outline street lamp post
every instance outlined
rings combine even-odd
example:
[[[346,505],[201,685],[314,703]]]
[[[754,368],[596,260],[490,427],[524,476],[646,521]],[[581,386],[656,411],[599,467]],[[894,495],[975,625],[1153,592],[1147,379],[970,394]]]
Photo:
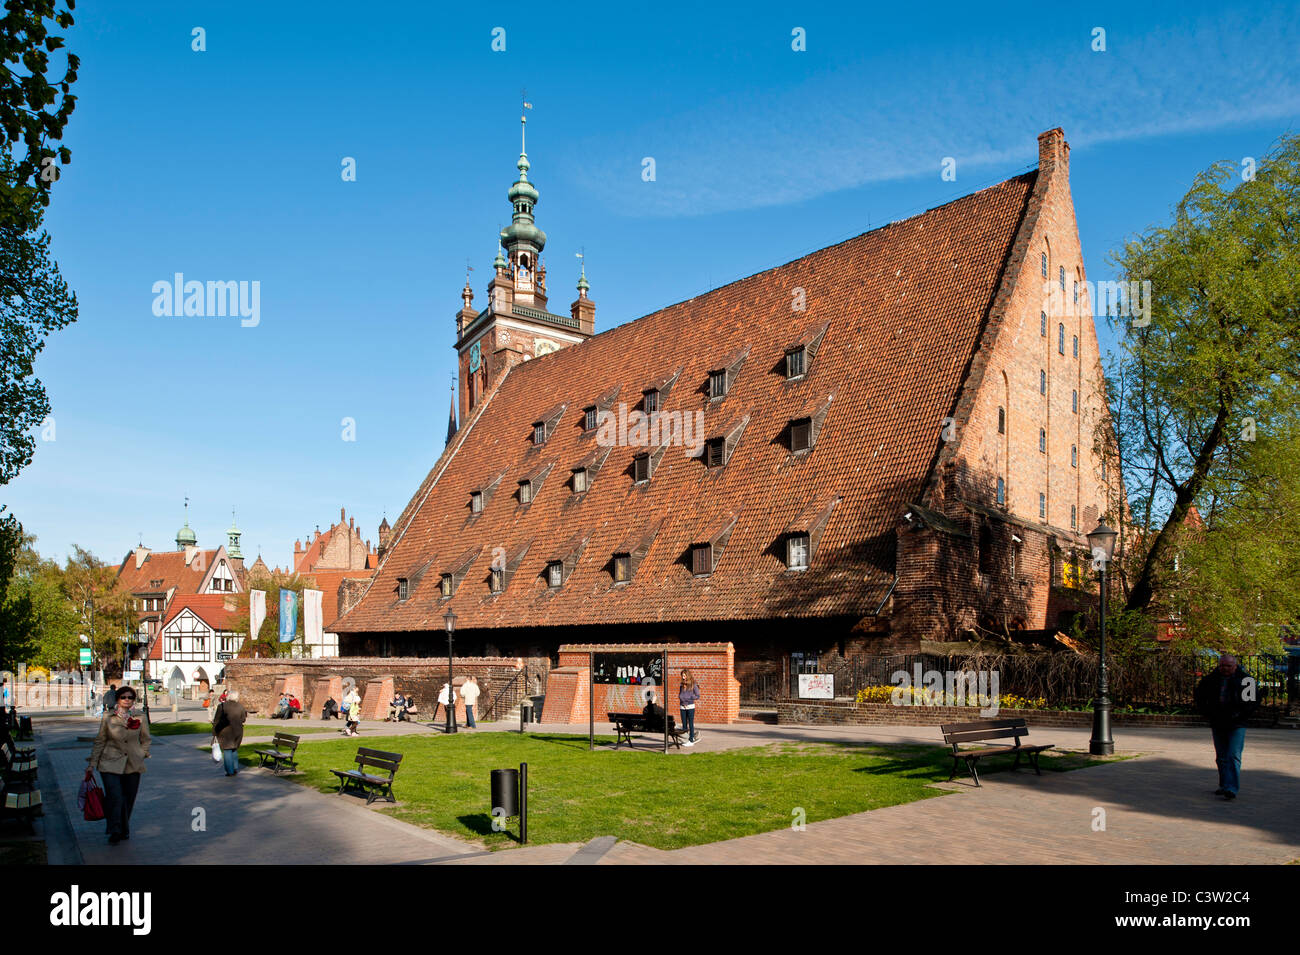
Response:
[[[446,712],[446,733],[456,733],[457,729],[454,718],[453,658],[453,638],[457,616],[450,606],[444,616],[448,645],[448,674]]]
[[[1098,682],[1094,707],[1092,733],[1089,746],[1091,755],[1111,755],[1114,751],[1114,743],[1111,733],[1111,702],[1109,698],[1108,672],[1106,650],[1107,576],[1108,564],[1113,556],[1117,533],[1102,522],[1087,537],[1095,563],[1100,569],[1100,636]]]

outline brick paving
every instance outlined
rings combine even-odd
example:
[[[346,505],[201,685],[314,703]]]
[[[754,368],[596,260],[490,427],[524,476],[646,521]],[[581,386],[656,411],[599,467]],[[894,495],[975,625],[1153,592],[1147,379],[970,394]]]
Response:
[[[131,841],[115,848],[106,845],[102,823],[85,823],[75,808],[75,796],[90,746],[76,738],[94,732],[94,720],[41,718],[36,722],[42,770],[56,772],[79,851],[86,863],[317,863],[321,862],[499,864],[1025,863],[1128,864],[1282,863],[1300,859],[1300,817],[1293,812],[1300,781],[1300,731],[1251,730],[1246,741],[1241,798],[1232,804],[1216,799],[1213,751],[1207,729],[1117,729],[1117,752],[1135,758],[1078,771],[987,775],[982,789],[954,782],[952,795],[902,805],[723,842],[668,851],[598,837],[590,842],[529,846],[495,852],[367,810],[355,800],[331,796],[252,770],[232,780],[195,748],[206,740],[202,735],[157,738],[137,806]],[[935,743],[935,727],[878,726],[810,727],[740,723],[705,727],[698,747],[669,753],[672,758],[784,740],[872,743]],[[1064,749],[1087,751],[1088,729],[1055,727],[1034,734]],[[437,733],[428,724],[362,724],[363,737]],[[582,733],[586,727],[539,724],[534,731]],[[206,810],[207,832],[192,831],[192,809]],[[1105,810],[1105,831],[1093,831],[1096,809]],[[307,734],[302,743],[338,738],[334,733]],[[511,724],[483,724],[479,732],[509,731]],[[303,719],[286,725],[288,730],[327,723]],[[645,737],[638,745],[652,748],[658,743]]]

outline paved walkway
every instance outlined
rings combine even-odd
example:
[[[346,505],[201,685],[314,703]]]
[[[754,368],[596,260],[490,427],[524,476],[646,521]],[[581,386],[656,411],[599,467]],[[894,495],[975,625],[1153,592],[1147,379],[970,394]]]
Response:
[[[74,801],[90,745],[75,738],[94,732],[96,721],[37,719],[42,772],[51,765],[71,816],[69,831],[86,863],[314,863],[318,862],[500,864],[971,863],[1161,864],[1286,863],[1300,858],[1300,815],[1294,811],[1300,787],[1300,731],[1252,729],[1247,738],[1241,799],[1228,804],[1211,796],[1217,782],[1208,730],[1188,728],[1140,729],[1117,725],[1117,752],[1136,758],[1078,771],[987,775],[982,790],[954,782],[954,794],[808,825],[804,831],[783,830],[668,852],[602,837],[585,844],[556,844],[487,852],[465,842],[394,820],[353,800],[329,796],[251,769],[230,780],[195,747],[206,741],[202,736],[158,737],[140,793],[131,841],[115,848],[106,845],[102,823],[82,822]],[[671,758],[784,740],[874,743],[935,743],[937,727],[797,727],[742,723],[707,727],[697,748],[670,751]],[[1088,728],[1049,728],[1034,735],[1061,748],[1087,751]],[[362,737],[437,733],[429,724],[362,724]],[[587,727],[540,724],[535,731],[583,733]],[[195,808],[206,811],[206,831],[192,829]],[[302,744],[339,738],[333,733],[306,733]],[[287,729],[337,725],[315,720],[296,720]],[[484,724],[478,732],[510,731],[512,725]],[[47,820],[48,839],[55,840],[59,828]]]

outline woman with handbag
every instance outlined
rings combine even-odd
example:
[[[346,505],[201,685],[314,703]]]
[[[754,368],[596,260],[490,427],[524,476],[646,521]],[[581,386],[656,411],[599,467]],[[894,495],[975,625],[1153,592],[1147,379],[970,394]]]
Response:
[[[226,775],[233,776],[239,772],[238,750],[242,742],[244,727],[247,717],[247,711],[239,700],[239,691],[230,691],[225,701],[218,705],[213,720],[214,746],[219,747]]]
[[[115,705],[103,718],[88,761],[91,770],[98,770],[103,784],[108,842],[115,845],[129,837],[130,817],[138,791],[141,774],[145,771],[144,761],[149,757],[150,737],[147,727],[142,720],[131,713],[136,697],[134,689],[124,685],[116,694]]]

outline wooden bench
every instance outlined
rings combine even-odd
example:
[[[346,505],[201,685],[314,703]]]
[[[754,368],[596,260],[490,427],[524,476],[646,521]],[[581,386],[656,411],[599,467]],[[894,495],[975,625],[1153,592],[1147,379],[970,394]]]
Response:
[[[279,773],[281,765],[285,765],[289,770],[296,770],[297,765],[295,755],[301,736],[277,732],[273,736],[272,748],[253,751],[260,759],[260,766],[265,767],[269,764],[275,774]]]
[[[42,813],[42,801],[41,792],[34,781],[2,781],[0,785],[0,819],[15,818],[23,820],[28,832],[34,834],[34,817]]]
[[[945,743],[952,746],[953,766],[949,781],[954,780],[963,759],[977,787],[981,785],[978,776],[977,765],[980,759],[994,755],[1015,754],[1016,758],[1012,771],[1016,770],[1020,764],[1021,756],[1027,756],[1037,775],[1041,775],[1038,763],[1038,753],[1053,748],[1055,744],[1022,746],[1021,738],[1029,733],[1025,718],[998,719],[941,725]],[[961,744],[1008,738],[1014,738],[1014,745],[987,746],[976,749],[960,750]]]
[[[607,712],[607,720],[614,725],[616,732],[616,750],[625,741],[632,747],[632,732],[654,733],[660,735],[664,734],[664,722],[659,719],[649,719],[643,713]],[[680,749],[683,734],[681,728],[676,725],[674,717],[666,714],[668,738]]]
[[[0,745],[0,779],[8,783],[19,782],[35,782],[37,774],[37,760],[33,750],[18,750],[11,739],[6,739]]]
[[[359,748],[355,760],[358,768],[353,770],[331,770],[339,779],[339,795],[352,788],[367,793],[367,806],[381,796],[385,796],[390,803],[396,801],[392,791],[392,783],[404,755],[364,748]],[[386,773],[386,776],[366,771],[368,766]]]

